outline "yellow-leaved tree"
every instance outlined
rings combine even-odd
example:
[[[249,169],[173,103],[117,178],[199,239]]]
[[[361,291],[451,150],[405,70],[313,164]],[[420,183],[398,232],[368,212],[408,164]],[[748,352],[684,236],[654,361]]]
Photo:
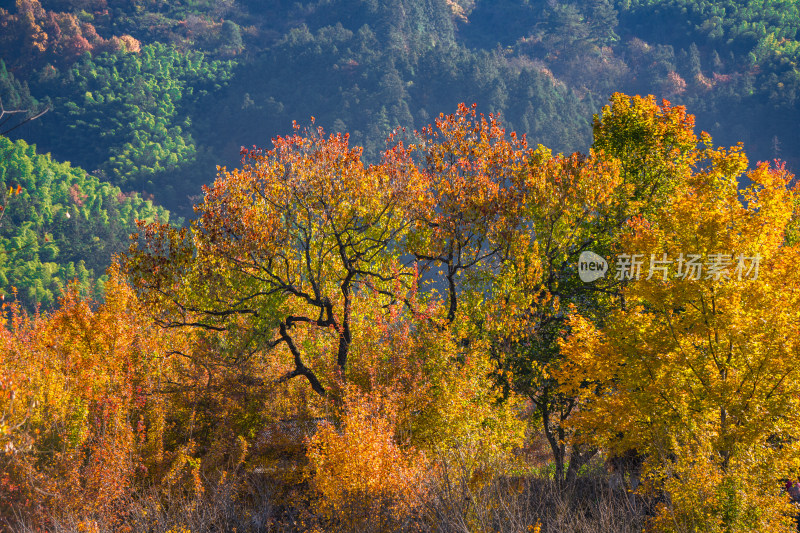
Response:
[[[617,452],[634,449],[645,456],[645,490],[652,490],[660,503],[652,524],[661,531],[793,531],[790,500],[782,490],[782,479],[797,477],[800,464],[797,441],[800,407],[800,367],[795,363],[800,341],[797,334],[800,303],[800,251],[795,238],[798,192],[785,168],[764,163],[746,174],[751,184],[740,193],[737,181],[749,165],[740,147],[712,150],[709,139],[702,154],[705,165],[676,187],[674,194],[651,216],[633,218],[621,238],[621,252],[611,267],[625,282],[622,305],[599,325],[575,313],[570,320],[570,333],[560,346],[567,359],[557,375],[565,391],[579,396],[581,404],[572,421],[583,437]],[[637,279],[634,265],[641,260]]]

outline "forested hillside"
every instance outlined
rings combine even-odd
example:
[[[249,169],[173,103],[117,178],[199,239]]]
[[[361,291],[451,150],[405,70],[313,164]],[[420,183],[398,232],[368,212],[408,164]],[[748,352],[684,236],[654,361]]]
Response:
[[[79,168],[73,168],[67,163],[57,163],[48,156],[41,155],[23,141],[12,142],[0,135],[0,292],[4,299],[16,296],[29,310],[39,304],[51,309],[70,282],[76,281],[82,294],[102,296],[106,269],[110,266],[113,255],[127,250],[129,243],[128,235],[135,230],[136,219],[169,221],[168,213],[135,193],[123,193],[119,188],[100,181]],[[10,294],[15,288],[17,295]]]
[[[757,160],[780,158],[796,166],[800,140],[793,132],[797,119],[799,9],[795,2],[709,2],[592,0],[588,2],[436,0],[270,2],[268,7],[248,1],[185,1],[21,0],[6,3],[0,15],[0,85],[7,110],[18,104],[33,111],[52,107],[43,117],[9,133],[126,190],[154,194],[159,203],[189,218],[201,184],[211,182],[217,164],[235,165],[241,146],[261,145],[291,129],[292,120],[307,124],[312,116],[328,130],[348,132],[364,148],[367,159],[373,161],[384,147],[383,139],[397,126],[417,130],[460,101],[475,102],[485,111],[502,113],[506,126],[558,151],[586,150],[590,143],[590,118],[615,90],[658,96],[694,110],[700,127],[729,145],[741,141]]]

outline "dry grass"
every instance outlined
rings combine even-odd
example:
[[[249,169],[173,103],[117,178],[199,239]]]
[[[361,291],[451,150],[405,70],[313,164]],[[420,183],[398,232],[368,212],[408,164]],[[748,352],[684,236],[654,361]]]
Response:
[[[486,470],[486,465],[478,465],[464,454],[456,454],[433,476],[420,509],[423,518],[421,531],[446,533],[488,531],[500,533],[532,531],[538,523],[541,533],[567,532],[618,533],[641,532],[645,526],[648,503],[641,498],[610,489],[605,472],[598,468],[569,485],[561,487],[549,477],[532,475],[520,476],[495,475],[481,483],[476,483],[476,474]]]
[[[355,497],[341,520],[323,521],[313,507],[313,500],[305,483],[283,483],[273,474],[250,472],[214,485],[208,482],[202,494],[163,493],[154,489],[142,491],[131,500],[125,520],[112,524],[99,523],[88,517],[53,520],[48,530],[54,533],[199,533],[234,532],[239,533],[324,531],[369,533],[396,532],[442,533],[479,532],[515,533],[531,531],[539,523],[542,533],[566,532],[618,533],[641,532],[645,526],[647,510],[645,500],[610,489],[605,473],[600,469],[581,477],[572,485],[561,488],[552,480],[540,475],[512,476],[495,474],[497,466],[476,460],[465,453],[451,453],[438,469],[432,469],[426,484],[419,487],[417,506],[404,516],[393,516],[388,510],[389,502],[369,502]],[[41,533],[17,521],[11,530],[21,533]],[[345,518],[363,514],[374,519],[359,520],[351,526]]]
[[[605,479],[594,477],[580,478],[572,487],[560,488],[551,479],[533,478],[501,478],[493,480],[491,484],[471,493],[460,505],[453,507],[443,500],[436,501],[432,507],[434,519],[428,521],[427,531],[446,532],[493,531],[498,533],[528,531],[530,526],[541,525],[541,533],[564,532],[621,533],[642,531],[646,522],[645,504],[639,499],[628,498],[624,494],[609,491]]]

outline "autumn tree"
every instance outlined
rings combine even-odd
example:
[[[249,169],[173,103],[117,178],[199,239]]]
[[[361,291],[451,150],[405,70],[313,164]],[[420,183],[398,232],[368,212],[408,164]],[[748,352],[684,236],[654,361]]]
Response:
[[[618,295],[622,283],[611,274],[588,284],[577,278],[576,266],[581,253],[587,251],[607,256],[618,248],[618,235],[631,218],[653,212],[685,178],[698,156],[693,117],[682,107],[665,102],[657,104],[654,97],[629,96],[616,92],[599,115],[595,116],[593,149],[589,154],[553,155],[542,146],[527,157],[525,170],[516,184],[519,222],[508,262],[513,268],[504,302],[513,302],[513,308],[504,304],[509,313],[500,313],[496,307],[486,314],[493,317],[515,317],[513,323],[494,320],[492,351],[499,367],[495,377],[502,386],[526,396],[532,401],[555,460],[556,478],[562,482],[575,479],[579,469],[597,450],[585,442],[570,439],[569,419],[579,404],[577,396],[564,392],[555,376],[564,359],[557,343],[565,331],[569,305],[574,305],[588,319],[600,324],[609,310],[621,304]]]
[[[438,117],[436,124],[422,129],[417,140],[408,150],[418,159],[421,171],[419,199],[409,206],[409,217],[413,222],[407,241],[407,249],[419,263],[422,272],[431,271],[432,279],[440,280],[446,288],[447,308],[446,321],[456,320],[460,290],[466,280],[476,281],[476,275],[496,273],[508,253],[512,234],[520,220],[518,206],[520,197],[518,185],[530,152],[524,140],[513,134],[508,139],[497,117],[478,116],[474,104],[471,109],[461,103],[456,114]]]
[[[270,350],[282,345],[292,357],[279,382],[302,376],[319,396],[327,396],[334,370],[345,372],[352,341],[352,318],[354,290],[371,285],[389,293],[392,280],[412,277],[396,260],[391,244],[409,224],[398,210],[412,188],[407,185],[414,175],[387,171],[381,167],[364,167],[358,149],[348,148],[346,135],[324,139],[321,130],[310,136],[295,135],[277,140],[275,148],[269,152],[243,151],[245,167],[231,171],[222,169],[220,178],[209,188],[191,232],[161,225],[144,228],[126,265],[141,296],[159,310],[158,321],[166,326],[191,326],[217,332],[241,328],[242,349]],[[328,346],[319,350],[307,350],[299,340],[304,330],[319,330]],[[244,329],[235,319],[243,316],[249,318]]]
[[[597,313],[609,305],[609,298],[614,289],[614,282],[588,286],[576,279],[574,267],[581,252],[597,249],[596,229],[607,220],[614,205],[614,195],[621,182],[618,163],[613,160],[604,160],[593,153],[589,155],[553,156],[541,146],[531,158],[520,186],[522,223],[514,236],[512,252],[507,259],[503,285],[487,303],[485,328],[491,339],[491,352],[498,365],[496,379],[504,387],[527,397],[534,405],[536,416],[553,453],[557,482],[574,480],[580,467],[594,455],[595,449],[570,444],[565,423],[577,404],[575,398],[560,392],[552,374],[561,361],[557,343],[566,319],[565,307],[571,302],[579,303],[582,309]]]
[[[654,97],[628,96],[621,93],[614,93],[600,114],[595,116],[593,128],[594,136],[593,149],[619,160],[624,186],[621,190],[622,195],[618,200],[619,208],[629,210],[619,212],[616,223],[640,212],[646,212],[663,203],[699,158],[697,147],[698,139],[694,131],[694,116],[687,113],[684,106],[674,106],[665,99],[660,106]]]
[[[114,273],[107,286],[106,302],[96,305],[71,289],[62,299],[60,308],[50,315],[28,315],[15,304],[3,301],[0,345],[4,353],[0,365],[0,531],[17,531],[21,526],[49,528],[59,521],[84,518],[98,520],[112,528],[123,524],[134,487],[146,479],[154,482],[173,456],[164,450],[164,409],[159,397],[159,382],[169,379],[169,360],[160,356],[160,350],[174,345],[165,332],[153,327],[141,311],[131,290]]]
[[[86,52],[96,52],[126,50],[130,52],[138,51],[139,42],[129,35],[105,39],[99,35],[93,24],[81,21],[75,13],[49,11],[44,8],[39,0],[15,0],[16,13],[10,13],[0,7],[0,19],[4,31],[0,39],[0,50],[7,57],[15,58],[12,65],[15,68],[31,69],[43,65],[46,60],[62,64],[70,64]]]
[[[560,345],[567,359],[558,375],[565,392],[580,397],[580,408],[574,415],[574,424],[590,442],[619,451],[633,448],[645,454],[647,486],[664,495],[653,524],[663,531],[793,531],[788,497],[782,493],[781,479],[797,477],[798,391],[800,376],[796,363],[797,268],[796,224],[798,199],[792,176],[783,168],[762,163],[746,174],[752,185],[739,192],[738,177],[748,168],[740,146],[727,150],[707,148],[700,153],[704,165],[675,190],[675,196],[649,217],[632,218],[620,239],[624,254],[641,254],[647,267],[623,289],[626,305],[612,312],[598,325],[575,312],[570,322],[572,334]]]
[[[351,383],[363,391],[386,395],[391,389],[399,405],[396,426],[409,435],[407,442],[424,447],[489,443],[500,451],[520,439],[514,399],[499,407],[487,376],[492,368],[483,344],[470,342],[470,306],[459,309],[458,300],[475,301],[488,284],[476,285],[461,280],[476,272],[492,273],[506,244],[491,232],[503,226],[493,205],[502,199],[467,180],[458,168],[417,167],[415,153],[437,153],[450,165],[467,161],[459,151],[475,147],[466,172],[503,181],[505,143],[485,152],[481,136],[491,131],[488,120],[477,120],[470,129],[454,115],[436,122],[444,139],[461,139],[448,155],[435,146],[407,146],[398,140],[384,155],[382,164],[367,166],[360,161],[360,149],[348,147],[347,135],[325,136],[321,129],[276,139],[273,151],[243,150],[244,167],[234,170],[220,169],[220,176],[197,209],[200,216],[190,229],[177,229],[161,224],[144,225],[124,263],[130,281],[161,326],[205,332],[209,338],[225,338],[200,356],[209,368],[259,360],[261,369],[242,378],[253,390],[307,388],[315,393],[277,416],[303,412],[345,418],[346,384]],[[432,288],[437,275],[428,265],[442,267],[445,295]]]

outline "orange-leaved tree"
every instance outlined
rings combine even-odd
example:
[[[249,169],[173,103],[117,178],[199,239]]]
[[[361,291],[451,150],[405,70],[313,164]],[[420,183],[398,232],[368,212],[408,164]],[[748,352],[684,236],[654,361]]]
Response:
[[[482,350],[467,347],[455,325],[470,321],[464,312],[457,319],[456,297],[473,289],[457,277],[469,269],[491,271],[504,244],[493,229],[504,225],[495,212],[498,195],[473,186],[470,180],[436,166],[420,167],[413,155],[442,151],[432,144],[407,146],[396,141],[376,166],[361,163],[361,149],[349,147],[347,135],[325,136],[321,129],[304,133],[298,130],[293,135],[276,139],[273,150],[243,150],[244,167],[230,171],[223,169],[197,209],[200,216],[188,230],[155,224],[143,227],[124,266],[135,289],[160,325],[224,335],[226,342],[216,344],[211,367],[261,359],[260,371],[244,380],[253,388],[310,388],[314,393],[305,412],[325,416],[343,402],[342,386],[350,380],[368,390],[376,384],[387,386],[400,382],[416,421],[405,421],[416,428],[417,443],[436,441],[436,435],[471,431],[481,425],[465,420],[462,428],[432,423],[449,417],[445,398],[463,400],[474,407],[490,396],[487,358]],[[471,156],[470,176],[490,176],[503,170],[501,150],[493,160],[482,151],[481,139],[492,129],[488,121],[469,122],[450,116],[436,123],[441,132],[455,124],[443,137],[469,135],[477,152]],[[427,263],[447,265],[443,276],[451,292],[444,299],[428,287]],[[441,141],[453,153],[447,161],[459,161],[468,155]],[[390,350],[375,347],[390,335],[396,343]],[[484,408],[453,411],[488,416]],[[461,376],[463,368],[481,368],[475,376]],[[467,150],[470,144],[464,140],[458,149]],[[390,370],[375,378],[379,367]],[[502,434],[503,423],[492,426]],[[462,384],[470,387],[455,393]]]
[[[0,338],[0,454],[0,529],[13,526],[11,520],[20,520],[29,527],[50,527],[54,521],[82,518],[97,520],[111,527],[123,524],[136,482],[152,478],[165,459],[163,447],[164,413],[158,393],[159,383],[168,377],[166,361],[157,354],[171,344],[162,331],[150,325],[128,287],[114,273],[106,286],[106,301],[98,305],[79,297],[75,289],[63,296],[58,310],[49,315],[31,316],[4,302]]]
[[[296,134],[276,140],[273,151],[244,151],[245,167],[229,171],[221,169],[219,180],[206,189],[205,201],[196,208],[200,216],[189,231],[156,225],[145,226],[125,263],[128,274],[139,295],[155,312],[156,321],[167,327],[186,326],[211,332],[229,332],[232,340],[224,356],[233,359],[255,353],[280,354],[283,373],[273,378],[281,383],[301,376],[321,398],[327,396],[347,367],[351,350],[354,300],[359,290],[376,290],[385,303],[414,277],[412,270],[400,263],[397,243],[409,224],[402,207],[415,192],[415,174],[381,166],[366,167],[360,160],[360,149],[349,148],[346,135],[325,138],[320,130],[307,136]]]
[[[524,139],[518,139],[514,132],[507,138],[496,116],[477,115],[474,105],[470,108],[461,103],[456,114],[440,115],[435,126],[424,127],[408,150],[420,168],[419,201],[409,205],[409,216],[412,226],[406,241],[408,251],[418,260],[421,272],[430,274],[430,278],[440,282],[446,292],[446,321],[453,322],[457,316],[459,295],[468,287],[487,286],[486,276],[492,276],[500,270],[512,244],[512,237],[520,222],[520,182],[527,169],[526,165],[531,153]]]

